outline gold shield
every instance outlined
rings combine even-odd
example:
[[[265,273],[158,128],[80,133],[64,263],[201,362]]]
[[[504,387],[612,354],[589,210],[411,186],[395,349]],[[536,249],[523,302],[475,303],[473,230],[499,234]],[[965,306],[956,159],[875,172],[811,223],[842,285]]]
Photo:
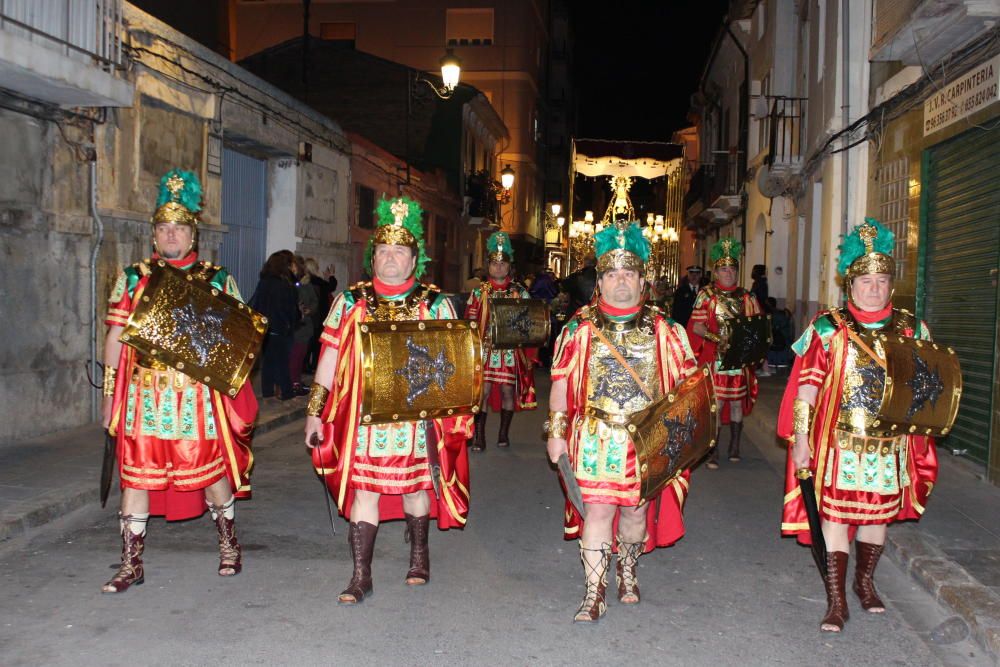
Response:
[[[741,316],[726,320],[731,334],[722,356],[719,370],[723,371],[740,369],[760,363],[764,360],[772,342],[771,316],[764,314]]]
[[[466,320],[423,320],[425,321],[367,322],[359,325],[363,379],[362,422],[366,424],[416,420],[478,412],[482,394],[482,347],[475,322]]]
[[[230,396],[234,396],[243,385],[257,357],[268,324],[265,317],[208,282],[160,260],[151,265],[151,275],[137,306],[129,318],[120,339],[148,359],[157,361]]]
[[[708,367],[701,367],[664,397],[632,415],[628,428],[635,447],[641,484],[641,497],[645,502],[654,497],[670,482],[686,469],[692,467],[716,445],[715,437],[718,427],[718,418],[712,376]]]
[[[539,347],[545,345],[549,339],[551,323],[548,303],[540,299],[495,298],[490,300],[489,340],[492,349],[511,349],[525,347]]]
[[[949,432],[957,416],[962,390],[962,378],[960,365],[957,355],[952,348],[938,343],[895,335],[880,335],[880,339],[885,353],[886,365],[885,389],[877,421],[872,425],[895,432],[934,436],[943,436]]]

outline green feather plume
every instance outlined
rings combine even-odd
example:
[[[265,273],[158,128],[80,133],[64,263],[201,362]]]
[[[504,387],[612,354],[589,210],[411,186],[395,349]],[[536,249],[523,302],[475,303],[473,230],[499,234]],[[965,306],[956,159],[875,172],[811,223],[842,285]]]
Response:
[[[202,187],[195,172],[176,169],[172,169],[161,178],[156,206],[157,208],[171,202],[177,202],[193,213],[201,211]],[[183,181],[183,185],[176,193],[169,187],[169,183],[176,178]]]
[[[623,249],[636,255],[644,262],[648,261],[651,250],[650,243],[643,234],[641,228],[637,222],[631,222],[623,229],[617,224],[610,225],[594,235],[595,253],[598,258],[610,251],[618,249]]]
[[[840,253],[837,270],[839,275],[846,276],[847,271],[853,262],[866,253],[866,246],[860,234],[861,227],[867,225],[875,227],[876,235],[873,241],[873,251],[891,256],[895,248],[895,236],[893,232],[884,226],[877,219],[865,217],[865,222],[854,227],[852,231],[846,236],[839,247]]]
[[[727,237],[721,239],[714,244],[710,251],[710,259],[713,264],[724,257],[729,257],[735,260],[739,261],[743,251],[742,243],[733,238]],[[727,255],[724,245],[727,239],[730,243],[730,249]]]
[[[500,251],[512,258],[514,254],[512,245],[508,234],[504,232],[494,232],[487,240],[487,249],[488,255],[498,251],[498,248],[503,247]]]
[[[402,200],[407,206],[407,213],[402,220],[402,226],[410,232],[416,240],[417,244],[416,264],[413,277],[419,279],[423,276],[426,266],[432,259],[425,253],[424,231],[421,221],[423,210],[419,203],[408,197],[399,197],[390,199],[381,199],[375,211],[378,219],[377,227],[395,223],[395,217],[391,209],[392,205],[398,200]],[[364,266],[369,275],[373,275],[373,267],[372,260],[374,249],[374,235],[369,240],[365,251]]]

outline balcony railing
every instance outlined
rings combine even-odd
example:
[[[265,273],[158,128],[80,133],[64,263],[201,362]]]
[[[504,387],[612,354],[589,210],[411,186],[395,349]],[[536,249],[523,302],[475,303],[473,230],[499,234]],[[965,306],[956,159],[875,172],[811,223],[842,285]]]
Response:
[[[0,30],[57,51],[72,59],[93,62],[108,70],[122,66],[122,46],[121,37],[123,33],[122,0],[0,0]]]
[[[703,212],[718,211],[718,215],[729,215],[741,205],[743,182],[739,172],[741,161],[739,151],[713,151],[714,163],[702,163],[692,176],[689,188],[684,200],[685,212],[700,201]]]
[[[494,182],[487,172],[481,171],[466,175],[465,196],[469,199],[468,214],[469,218],[481,218],[493,222],[497,219],[498,205]]]
[[[805,104],[806,100],[802,98],[769,97],[771,104],[768,120],[768,153],[764,161],[769,167],[800,165],[802,158]]]

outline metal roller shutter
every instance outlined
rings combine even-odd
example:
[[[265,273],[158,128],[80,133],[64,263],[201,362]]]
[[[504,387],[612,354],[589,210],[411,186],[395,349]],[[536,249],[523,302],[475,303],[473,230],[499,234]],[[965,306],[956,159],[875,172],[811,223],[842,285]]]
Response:
[[[931,148],[925,153],[923,169],[924,258],[922,313],[934,338],[955,348],[961,360],[964,386],[960,410],[953,430],[941,444],[983,464],[988,460],[993,396],[993,380],[997,364],[994,353],[997,322],[997,288],[990,277],[1000,264],[1000,130],[995,126],[990,130],[973,129],[952,140]]]
[[[221,222],[229,229],[223,238],[219,253],[220,261],[232,274],[244,299],[249,300],[257,284],[260,271],[265,260],[267,213],[267,169],[265,161],[225,148],[223,154]]]

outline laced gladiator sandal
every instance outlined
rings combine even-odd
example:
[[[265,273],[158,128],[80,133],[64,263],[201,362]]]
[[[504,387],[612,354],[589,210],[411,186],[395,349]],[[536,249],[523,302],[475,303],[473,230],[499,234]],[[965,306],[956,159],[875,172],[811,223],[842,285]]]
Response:
[[[611,551],[610,544],[605,544],[599,549],[587,549],[580,544],[580,556],[584,567],[586,579],[586,590],[584,598],[574,617],[574,622],[589,623],[597,622],[605,614],[607,606],[606,602],[607,572],[609,568]],[[593,564],[588,561],[588,556],[596,557],[597,562]]]
[[[241,547],[237,539],[235,528],[235,519],[227,519],[224,514],[224,506],[217,506],[207,502],[218,531],[219,550],[220,556],[218,571],[219,576],[227,577],[238,575],[242,569],[242,558]]]
[[[429,580],[429,547],[428,543],[429,515],[415,517],[408,514],[404,514],[406,525],[404,539],[410,543],[410,566],[406,576],[405,583],[410,586],[425,585]]]
[[[640,594],[637,577],[637,561],[643,552],[644,542],[631,543],[623,542],[619,536],[617,543],[617,549],[616,576],[618,588],[618,599],[620,603],[628,605],[638,604],[640,600]]]
[[[509,434],[508,433],[510,424],[514,415],[514,411],[510,410],[501,410],[500,415],[500,425],[497,446],[501,448],[506,448],[510,446]]]
[[[145,531],[137,536],[128,525],[132,515],[120,515],[121,519],[122,550],[120,566],[115,574],[102,588],[102,592],[113,594],[125,592],[132,585],[140,585],[144,583],[144,570],[142,557],[144,550],[144,543]]]
[[[855,544],[857,561],[853,589],[860,601],[863,609],[871,613],[881,613],[885,612],[885,606],[874,587],[873,575],[885,546],[862,542],[856,539]]]
[[[711,448],[706,465],[706,468],[710,470],[717,470],[719,467],[719,459],[718,450],[721,445],[720,441],[721,435],[721,424],[717,430],[715,441],[715,446]]]
[[[474,416],[475,425],[474,436],[472,443],[471,450],[479,452],[484,451],[486,447],[486,440],[485,433],[487,413],[481,412]]]
[[[740,443],[743,426],[743,422],[731,422],[730,425],[731,437],[728,456],[729,461],[734,462],[738,462],[741,460],[740,453]]]
[[[837,552],[827,552],[827,575],[824,580],[828,604],[828,608],[821,624],[821,630],[825,632],[841,632],[849,616],[846,598],[845,581],[849,555],[845,552],[835,551]]]
[[[338,604],[357,604],[373,594],[373,585],[371,573],[371,564],[375,538],[378,530],[378,526],[365,522],[351,522],[349,526],[348,539],[353,559],[354,571],[348,586],[338,597]]]

